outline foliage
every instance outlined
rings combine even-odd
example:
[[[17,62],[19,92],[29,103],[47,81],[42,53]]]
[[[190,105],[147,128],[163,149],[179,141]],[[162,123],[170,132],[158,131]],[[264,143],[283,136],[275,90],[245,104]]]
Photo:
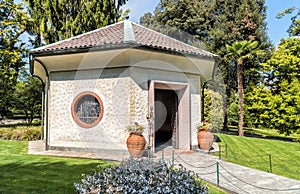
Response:
[[[18,126],[14,127],[1,127],[0,130],[0,139],[5,140],[12,140],[29,141],[41,140],[42,127],[40,126]]]
[[[228,108],[228,123],[229,125],[238,126],[238,100],[236,97],[235,100],[231,102],[231,103]]]
[[[25,0],[28,6],[29,13],[32,19],[32,23],[30,23],[29,33],[36,37],[32,41],[35,47],[38,47],[42,45],[43,41],[47,44],[55,42],[81,34],[116,22],[121,17],[122,11],[120,7],[125,4],[127,0],[106,0],[102,1],[92,0],[87,1],[85,0],[72,1],[68,0],[57,1],[39,0]]]
[[[271,90],[263,85],[258,88],[253,88],[253,94],[249,94],[247,98],[249,106],[249,112],[252,122],[253,126],[264,128],[277,129],[281,133],[288,135],[293,132],[300,130],[300,110],[296,107],[300,107],[300,83],[299,79],[294,79],[290,84],[286,80],[280,84],[281,89],[276,94]]]
[[[126,131],[130,133],[142,133],[144,130],[144,126],[140,125],[138,122],[134,122],[134,124],[129,126],[126,126]]]
[[[287,15],[294,14],[291,18],[291,24],[287,32],[288,32],[290,36],[300,36],[300,7],[296,8],[297,7],[290,7],[277,14],[276,18],[280,19],[285,16]]]
[[[200,132],[201,130],[202,129],[209,130],[213,127],[212,126],[208,121],[204,120],[202,121],[201,122],[197,124],[197,131]]]
[[[227,56],[233,56],[234,60],[242,60],[247,59],[253,57],[254,53],[250,52],[253,51],[258,45],[258,41],[253,41],[249,40],[249,41],[244,40],[242,41],[237,41],[235,42],[231,45],[226,44],[226,48],[228,52]]]
[[[205,89],[204,94],[205,94],[204,101],[204,117],[208,119],[212,126],[212,130],[214,131],[217,131],[221,129],[223,124],[224,111],[223,110],[223,99],[221,94],[210,89]]]
[[[22,115],[25,115],[28,122],[29,123],[31,124],[33,120],[36,115],[41,115],[42,105],[42,97],[43,85],[41,81],[36,77],[35,77],[28,75],[25,71],[25,75],[23,76],[23,80],[18,82],[16,86],[16,90],[14,94],[14,103],[15,113],[17,112],[15,111],[20,111]]]
[[[287,142],[275,140],[269,140],[256,138],[242,137],[231,135],[219,134],[218,136],[221,140],[220,144],[224,150],[224,144],[228,145],[227,146],[227,157],[226,159],[222,152],[222,159],[227,160],[231,162],[265,171],[269,171],[270,167],[269,160],[269,155],[271,155],[272,163],[272,173],[291,178],[295,179],[300,180],[300,167],[299,169],[300,161],[300,155],[296,154],[300,148],[300,144],[298,143]]]
[[[259,87],[253,86],[251,94],[249,91],[246,99],[249,109],[249,114],[254,126],[264,128],[276,129],[281,133],[288,135],[294,131],[300,130],[300,111],[298,107],[300,107],[300,40],[296,38],[290,38],[285,40],[283,39],[280,44],[278,50],[276,50],[274,54],[266,63],[262,64],[264,68],[266,77],[265,83]]]
[[[266,63],[262,64],[264,72],[265,73],[266,73],[268,85],[270,86],[273,91],[280,89],[279,85],[282,81],[287,80],[290,84],[292,80],[292,79],[296,77],[296,78],[300,79],[300,39],[298,38],[290,38],[286,39],[282,39],[277,49],[272,56]]]
[[[147,13],[140,19],[141,24],[176,38],[187,43],[199,46],[220,56],[217,63],[222,74],[223,82],[219,83],[221,87],[226,82],[226,95],[229,97],[231,93],[237,91],[237,76],[235,64],[231,63],[232,60],[227,56],[226,44],[230,45],[236,41],[248,40],[254,38],[258,43],[258,50],[265,50],[265,54],[244,61],[244,85],[246,86],[252,83],[256,84],[260,82],[260,64],[268,59],[270,55],[272,47],[266,33],[266,8],[264,0],[243,0],[239,1],[231,0],[212,1],[208,0],[197,1],[191,0],[161,0],[154,13],[155,14]],[[230,103],[229,98],[225,98],[224,93],[224,111]],[[226,128],[226,120],[227,116],[225,114],[225,126]],[[186,33],[190,34],[192,37],[186,36]],[[221,80],[216,81],[221,82]]]
[[[200,193],[208,193],[208,190],[206,186],[200,184],[200,182],[191,176],[192,172],[181,169],[175,169],[162,162],[149,159],[134,159],[126,159],[118,166],[114,168],[105,168],[102,173],[100,172],[96,172],[91,175],[84,175],[84,179],[82,179],[82,184],[74,183],[77,193]]]
[[[25,63],[22,61],[22,57],[26,50],[24,48],[24,43],[20,41],[20,36],[25,32],[28,19],[27,14],[23,9],[21,4],[15,4],[13,0],[1,0],[0,3],[0,119],[9,116],[12,105],[12,97],[17,80],[20,69]]]
[[[16,141],[8,141],[0,140],[0,163],[1,169],[0,180],[0,193],[41,193],[48,194],[57,193],[76,193],[72,183],[82,180],[80,174],[87,172],[92,172],[99,165],[108,167],[109,166],[118,164],[115,162],[98,160],[74,158],[55,157],[32,155],[28,155],[28,142]]]

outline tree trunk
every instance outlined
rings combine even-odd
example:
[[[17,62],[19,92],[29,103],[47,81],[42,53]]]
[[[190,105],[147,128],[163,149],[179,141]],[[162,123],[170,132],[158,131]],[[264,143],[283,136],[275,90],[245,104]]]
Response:
[[[244,108],[244,102],[243,93],[244,95],[243,86],[243,61],[242,59],[238,59],[237,62],[237,68],[238,86],[238,110],[239,108],[238,117],[239,117],[238,122],[238,135],[240,136],[244,136],[243,126]]]

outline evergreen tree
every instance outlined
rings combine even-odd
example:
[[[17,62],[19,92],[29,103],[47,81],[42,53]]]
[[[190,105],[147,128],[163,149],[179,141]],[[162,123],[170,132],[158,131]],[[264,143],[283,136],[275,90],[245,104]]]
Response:
[[[21,4],[15,4],[13,0],[0,0],[0,119],[4,117],[9,116],[10,110],[12,106],[12,101],[14,89],[17,82],[18,75],[21,67],[25,64],[22,60],[22,57],[25,51],[24,47],[24,43],[21,42],[20,37],[26,29],[26,23],[28,20],[27,14],[23,9]]]
[[[217,1],[205,0],[161,0],[153,15],[150,13],[145,14],[140,20],[141,24],[159,31],[160,25],[165,26],[171,26],[188,33],[192,35],[193,39],[187,39],[179,33],[174,33],[174,31],[163,28],[162,32],[191,44],[197,45],[220,56],[218,62],[226,87],[226,93],[228,97],[233,91],[237,91],[237,65],[231,63],[232,58],[227,57],[226,43],[230,45],[236,41],[238,41],[254,39],[259,42],[258,49],[266,51],[264,55],[258,56],[249,60],[244,61],[243,69],[244,87],[252,83],[256,84],[261,81],[260,70],[260,64],[268,59],[271,52],[272,46],[268,39],[266,32],[266,8],[264,0],[221,0]],[[224,99],[225,109],[225,114],[224,127],[227,127],[227,107],[231,102],[226,98]]]
[[[246,96],[246,102],[248,105],[248,109],[253,125],[257,127],[277,129],[281,133],[289,134],[295,131],[300,131],[300,53],[300,39],[296,38],[290,38],[288,39],[282,39],[278,49],[268,61],[262,65],[264,68],[264,73],[268,76],[264,83],[264,84],[259,87],[254,87],[251,93]]]
[[[41,46],[44,41],[47,44],[55,42],[80,34],[105,26],[117,22],[120,17],[121,17],[122,11],[120,7],[125,4],[127,0],[104,0],[102,1],[92,0],[25,0],[28,6],[28,10],[30,15],[33,20],[29,27],[29,33],[36,37],[32,41],[35,47]]]
[[[267,77],[268,84],[272,89],[274,91],[280,89],[280,83],[284,81],[291,83],[293,78],[297,78],[300,79],[300,38],[290,38],[286,39],[282,39],[277,49],[272,56],[266,63],[262,64],[264,72],[266,73]]]

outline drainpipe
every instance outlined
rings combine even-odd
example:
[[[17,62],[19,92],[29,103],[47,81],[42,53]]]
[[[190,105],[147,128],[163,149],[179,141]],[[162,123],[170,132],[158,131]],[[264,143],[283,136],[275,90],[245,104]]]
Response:
[[[49,76],[48,71],[46,67],[43,62],[38,59],[34,58],[31,54],[30,56],[30,68],[31,74],[33,74],[34,68],[34,61],[36,61],[41,64],[43,68],[45,71],[46,76],[44,93],[45,98],[43,102],[44,106],[44,116],[45,122],[44,120],[43,125],[45,128],[45,150],[47,150],[49,149],[49,145],[48,143],[49,139],[48,122],[48,99],[49,81]]]
[[[41,117],[43,132],[42,130],[41,140],[43,140],[44,134],[44,121],[43,123],[44,119],[44,114],[45,106],[44,108],[45,99],[44,101],[45,95],[45,85],[42,79],[39,77],[35,75],[32,76],[35,77],[39,79],[41,81],[43,90],[42,91],[42,113]]]
[[[202,93],[201,96],[201,121],[205,120],[204,119],[204,92],[205,86],[206,86],[208,82],[213,81],[214,81],[214,78],[217,64],[215,61],[213,70],[212,74],[212,78],[205,81],[202,86],[201,89],[202,90],[201,93]]]

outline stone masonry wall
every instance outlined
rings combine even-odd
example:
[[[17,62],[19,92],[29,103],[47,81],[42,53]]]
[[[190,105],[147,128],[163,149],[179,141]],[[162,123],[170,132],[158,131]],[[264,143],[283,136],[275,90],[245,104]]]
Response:
[[[148,141],[148,123],[147,119],[148,109],[148,80],[155,80],[190,83],[190,95],[191,115],[191,142],[193,146],[197,144],[196,124],[200,119],[200,77],[197,75],[187,75],[183,73],[165,71],[133,67],[130,68],[123,68],[100,70],[95,70],[72,72],[51,72],[50,77],[49,106],[49,134],[50,146],[61,147],[81,148],[91,151],[95,149],[114,150],[121,150],[126,151],[126,141],[128,134],[124,131],[126,126],[134,122],[137,122],[145,126],[144,136]],[[71,105],[75,97],[83,91],[90,91],[98,94],[103,102],[104,108],[104,115],[99,124],[91,128],[83,128],[78,126],[74,121],[71,114]]]

